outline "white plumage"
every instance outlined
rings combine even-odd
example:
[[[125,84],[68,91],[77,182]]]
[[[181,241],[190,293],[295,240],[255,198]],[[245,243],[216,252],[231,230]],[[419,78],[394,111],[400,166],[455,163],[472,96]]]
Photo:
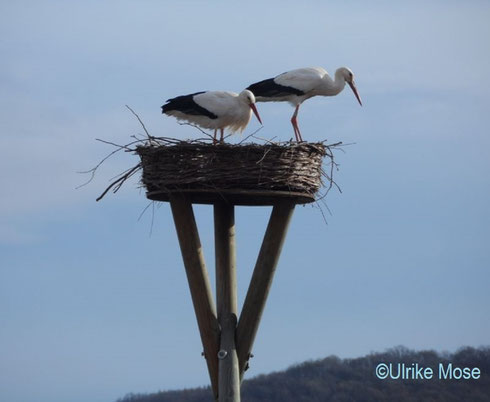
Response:
[[[340,93],[344,88],[346,83],[350,86],[361,106],[362,102],[354,82],[354,76],[351,70],[346,67],[342,67],[336,70],[334,80],[330,77],[326,70],[320,67],[311,67],[309,68],[302,68],[289,71],[272,78],[261,81],[251,85],[247,89],[254,93],[257,101],[262,102],[275,101],[286,101],[295,106],[295,111],[291,119],[291,121],[297,141],[302,141],[302,137],[297,122],[297,116],[300,105],[307,99],[316,96],[334,96]]]
[[[224,129],[227,128],[232,132],[243,131],[250,121],[252,112],[255,114],[260,123],[262,123],[255,105],[255,98],[253,93],[248,90],[244,90],[239,94],[227,91],[208,91],[185,95],[170,99],[162,107],[162,113],[175,117],[179,120],[183,120],[207,129],[214,129],[214,142],[216,142],[217,131],[220,130],[221,134],[221,141],[223,141]]]

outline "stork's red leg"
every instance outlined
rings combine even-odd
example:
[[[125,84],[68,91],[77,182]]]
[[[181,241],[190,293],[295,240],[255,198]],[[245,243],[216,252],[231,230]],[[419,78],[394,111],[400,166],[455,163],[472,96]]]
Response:
[[[215,129],[214,132],[213,140],[213,144],[216,144],[217,142],[217,129]]]
[[[220,142],[221,143],[223,143],[224,139],[224,129],[222,128],[219,130],[221,131]]]
[[[293,125],[294,132],[296,139],[296,141],[299,141],[298,138],[296,125],[296,121],[294,117],[294,115],[291,119],[292,127]]]
[[[291,123],[293,127],[294,132],[296,139],[297,142],[298,140],[298,138],[296,124],[296,119],[294,113],[291,119]]]
[[[301,133],[298,124],[297,126],[297,121],[296,123],[296,127],[297,133],[299,140],[297,141],[301,142],[303,141]]]
[[[297,122],[297,115],[299,110],[299,106],[301,105],[297,105],[295,109],[295,111],[291,119],[291,122],[293,126],[297,142],[303,141],[299,128]]]

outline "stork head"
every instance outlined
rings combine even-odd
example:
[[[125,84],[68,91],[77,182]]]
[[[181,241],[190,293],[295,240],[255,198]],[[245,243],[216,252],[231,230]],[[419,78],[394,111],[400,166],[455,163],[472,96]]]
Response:
[[[357,99],[360,105],[362,106],[362,102],[356,86],[355,84],[353,71],[346,67],[340,67],[336,72],[336,76],[338,76],[342,78],[349,85]]]
[[[256,102],[254,94],[249,90],[244,90],[239,94],[239,98],[248,104],[260,123],[262,124],[262,122],[259,114],[256,108],[255,103]]]

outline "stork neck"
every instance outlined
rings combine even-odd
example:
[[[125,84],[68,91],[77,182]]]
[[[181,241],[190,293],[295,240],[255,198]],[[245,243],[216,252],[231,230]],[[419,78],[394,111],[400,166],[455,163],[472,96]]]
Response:
[[[332,82],[331,87],[332,92],[335,92],[335,95],[339,93],[344,89],[346,81],[339,68],[335,73],[335,80]]]
[[[341,74],[337,71],[335,74],[335,79],[332,79],[328,74],[323,77],[323,82],[321,88],[318,88],[316,92],[317,95],[330,96],[334,96],[340,93],[344,89],[345,85],[345,80]]]

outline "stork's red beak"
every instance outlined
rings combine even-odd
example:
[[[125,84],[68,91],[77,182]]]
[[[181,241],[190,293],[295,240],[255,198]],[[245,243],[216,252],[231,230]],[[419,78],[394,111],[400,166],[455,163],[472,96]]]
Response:
[[[362,106],[362,102],[360,96],[358,92],[355,84],[354,81],[350,81],[352,82],[348,82],[348,83],[357,99],[360,105]]]
[[[260,123],[263,124],[260,117],[255,105],[256,104],[251,103],[250,106],[250,107]]]

